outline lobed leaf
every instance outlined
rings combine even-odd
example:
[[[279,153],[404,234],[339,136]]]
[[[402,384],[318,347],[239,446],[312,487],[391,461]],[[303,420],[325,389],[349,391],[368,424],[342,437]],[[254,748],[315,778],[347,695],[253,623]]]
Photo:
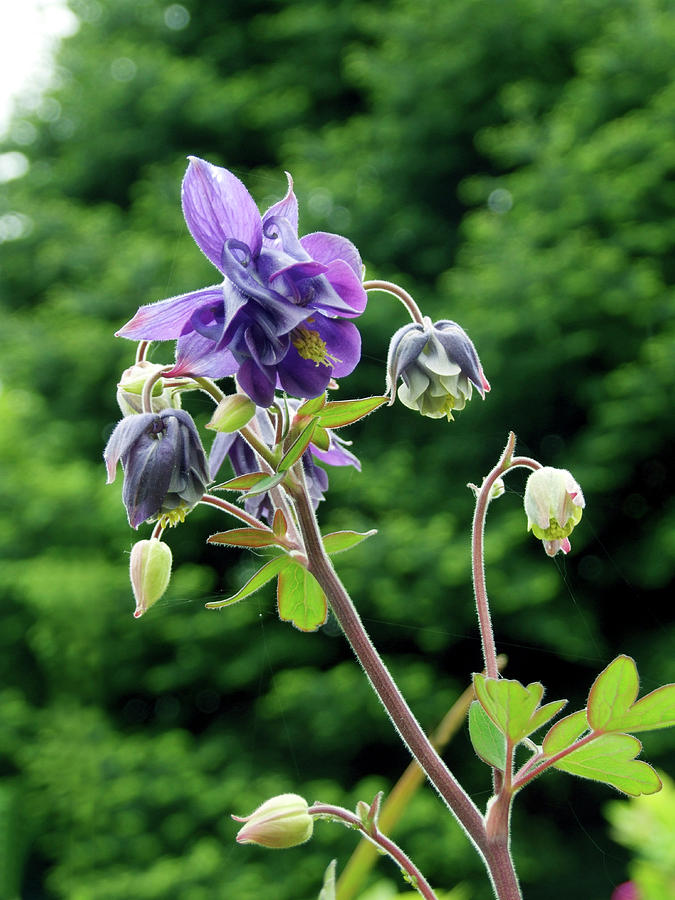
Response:
[[[508,679],[492,679],[480,674],[474,674],[474,685],[477,698],[487,714],[502,733],[508,737],[512,742],[517,743],[545,722],[561,708],[565,701],[558,701],[548,704],[536,713],[543,695],[543,686],[538,682],[532,683],[526,687],[516,680]]]
[[[281,554],[266,563],[237,593],[226,599],[221,601],[213,601],[206,603],[206,608],[213,609],[218,609],[232,605],[257,591],[269,581],[281,572],[286,567],[294,563],[286,554]]]
[[[303,566],[294,560],[288,559],[289,564],[279,573],[277,594],[279,616],[284,621],[289,621],[299,630],[308,632],[316,630],[325,623],[327,616],[327,599],[322,589],[312,574]]]
[[[588,722],[594,730],[606,732],[614,731],[629,732],[655,730],[675,725],[675,685],[671,684],[660,687],[636,702],[639,685],[638,672],[634,661],[628,656],[620,655],[601,672],[591,688],[588,703]]]
[[[640,741],[632,736],[625,734],[602,734],[597,738],[582,746],[554,764],[555,768],[592,780],[606,783],[631,796],[656,793],[661,787],[661,782],[657,774],[649,764],[634,757],[643,749]]]
[[[588,728],[586,710],[582,709],[565,717],[553,725],[544,738],[542,749],[546,756],[551,757],[574,743]]]
[[[380,406],[388,401],[388,397],[375,396],[366,398],[352,400],[328,402],[318,413],[319,423],[323,428],[338,428],[355,422],[368,415]]]
[[[479,702],[474,700],[469,708],[468,721],[470,738],[474,749],[479,758],[492,767],[504,771],[506,763],[506,740],[504,735],[490,718]]]
[[[323,542],[325,550],[329,554],[336,554],[350,549],[369,537],[377,533],[377,529],[373,529],[365,533],[359,533],[352,531],[341,531],[327,534],[323,536]]]

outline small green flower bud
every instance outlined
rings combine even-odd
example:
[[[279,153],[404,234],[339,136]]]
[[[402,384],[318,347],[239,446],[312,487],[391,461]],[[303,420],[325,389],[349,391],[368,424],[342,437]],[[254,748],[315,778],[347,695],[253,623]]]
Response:
[[[248,817],[231,816],[237,821],[246,823],[238,832],[236,839],[238,843],[251,843],[275,849],[285,849],[305,843],[313,834],[313,818],[309,815],[307,802],[298,794],[288,793],[273,797],[264,803]]]
[[[117,402],[124,416],[142,413],[142,393],[147,380],[166,366],[142,361],[124,371],[117,386]],[[156,413],[166,409],[181,409],[180,392],[175,388],[165,388],[163,379],[159,378],[152,388],[152,411]]]
[[[164,593],[169,583],[172,564],[172,554],[168,544],[156,538],[138,541],[132,548],[130,562],[130,578],[136,603],[134,617],[138,618],[160,599]]]
[[[569,535],[581,518],[585,502],[581,488],[568,470],[549,467],[543,467],[533,472],[529,477],[526,485],[524,501],[525,510],[528,518],[528,530],[532,530],[533,534],[543,541],[545,551],[550,556],[554,556],[559,550],[567,554],[570,549]]]
[[[242,394],[234,394],[226,397],[220,402],[213,415],[206,427],[219,432],[234,433],[246,426],[256,412],[256,404],[246,396]]]

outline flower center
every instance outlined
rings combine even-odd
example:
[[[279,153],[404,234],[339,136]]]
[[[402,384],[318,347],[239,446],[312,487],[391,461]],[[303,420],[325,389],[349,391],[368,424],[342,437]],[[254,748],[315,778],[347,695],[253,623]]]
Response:
[[[293,330],[291,340],[294,346],[302,358],[312,360],[317,367],[320,364],[329,366],[342,361],[327,352],[327,346],[316,331],[301,326]]]

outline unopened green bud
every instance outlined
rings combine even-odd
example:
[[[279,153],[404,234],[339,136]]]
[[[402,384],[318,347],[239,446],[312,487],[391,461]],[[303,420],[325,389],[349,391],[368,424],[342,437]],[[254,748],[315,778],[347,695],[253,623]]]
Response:
[[[160,599],[164,593],[169,583],[172,565],[172,551],[166,543],[156,538],[138,541],[132,548],[130,562],[130,579],[136,603],[134,617],[138,618]]]
[[[124,416],[142,413],[142,394],[147,380],[166,367],[163,365],[142,361],[124,371],[117,386],[117,401]],[[163,379],[159,378],[153,386],[151,399],[153,412],[157,413],[163,410],[172,408],[177,409],[181,408],[180,392],[175,388],[166,388]]]
[[[206,427],[218,432],[233,433],[246,426],[256,412],[256,404],[243,394],[234,394],[226,397],[220,402],[213,415]]]
[[[543,467],[531,473],[528,479],[525,490],[524,505],[528,520],[528,528],[537,537],[542,540],[547,554],[553,557],[559,550],[567,554],[571,548],[568,537],[581,518],[585,502],[581,488],[568,470],[549,467]]]
[[[313,834],[313,818],[309,815],[307,802],[297,794],[289,793],[277,796],[266,801],[248,817],[231,816],[237,821],[245,823],[238,833],[236,839],[238,843],[251,843],[275,849],[285,849],[305,843]]]

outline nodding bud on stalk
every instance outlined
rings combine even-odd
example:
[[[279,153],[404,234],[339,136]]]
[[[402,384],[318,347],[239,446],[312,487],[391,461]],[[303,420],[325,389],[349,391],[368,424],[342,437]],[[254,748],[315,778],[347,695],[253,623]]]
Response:
[[[571,547],[568,537],[581,518],[585,502],[581,488],[568,470],[550,467],[543,467],[532,472],[527,481],[524,499],[524,505],[528,520],[528,528],[535,536],[543,541],[544,549],[549,556],[555,556],[557,552],[569,553]]]
[[[218,432],[229,433],[237,432],[246,425],[253,417],[256,411],[256,405],[249,397],[242,394],[234,394],[225,397],[219,404],[206,427]]]
[[[130,560],[130,579],[136,603],[134,617],[138,618],[142,615],[162,597],[169,583],[172,565],[172,554],[168,545],[157,538],[137,542],[132,549]]]
[[[388,352],[387,371],[387,391],[393,404],[397,381],[401,377],[403,382],[398,389],[398,397],[404,405],[432,418],[447,416],[448,421],[453,419],[452,410],[461,410],[472,395],[474,385],[482,397],[491,387],[484,375],[475,347],[464,330],[451,320],[441,320],[435,323],[425,316],[422,323],[411,323],[401,328],[393,335]]]
[[[251,843],[275,849],[284,849],[299,845],[309,840],[313,832],[313,818],[309,815],[307,802],[297,794],[289,793],[277,796],[268,800],[247,817],[231,816],[237,821],[246,823],[238,832],[236,839],[238,843]]]
[[[117,402],[124,416],[143,413],[142,398],[143,390],[148,379],[154,376],[167,366],[142,361],[130,367],[123,372],[120,381],[117,386]],[[153,386],[151,400],[152,412],[157,413],[166,409],[181,409],[180,393],[178,389],[165,387],[163,379],[159,378]]]

